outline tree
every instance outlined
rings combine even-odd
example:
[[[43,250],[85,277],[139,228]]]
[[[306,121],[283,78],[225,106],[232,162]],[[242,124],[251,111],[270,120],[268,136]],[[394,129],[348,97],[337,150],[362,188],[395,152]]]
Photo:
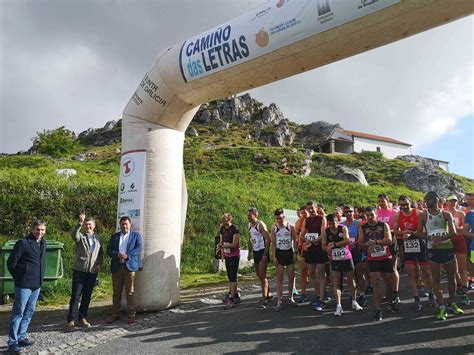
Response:
[[[50,155],[54,157],[59,157],[73,152],[76,145],[75,140],[76,136],[74,132],[65,128],[66,127],[62,126],[52,130],[43,130],[43,132],[37,132],[37,136],[32,139],[33,143],[32,150],[42,154],[46,154]]]

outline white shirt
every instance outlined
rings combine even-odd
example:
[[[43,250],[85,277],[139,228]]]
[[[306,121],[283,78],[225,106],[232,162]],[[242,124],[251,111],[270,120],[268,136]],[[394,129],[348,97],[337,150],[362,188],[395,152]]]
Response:
[[[129,239],[129,233],[123,234],[122,232],[120,236],[119,247],[119,252],[124,253],[126,253],[128,241]]]
[[[93,233],[91,234],[87,234],[87,238],[90,246],[91,255],[93,253],[95,246],[95,234]]]

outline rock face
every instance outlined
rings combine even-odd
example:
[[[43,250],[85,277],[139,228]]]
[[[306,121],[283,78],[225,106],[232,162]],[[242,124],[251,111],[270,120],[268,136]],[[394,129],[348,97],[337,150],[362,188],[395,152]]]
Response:
[[[336,178],[342,180],[350,182],[354,182],[362,184],[364,186],[369,186],[369,185],[366,180],[365,176],[361,170],[356,168],[350,168],[343,165],[339,165],[336,169]]]
[[[303,129],[299,132],[297,136],[301,141],[303,147],[310,149],[315,149],[317,145],[323,142],[333,131],[335,129],[341,128],[340,124],[333,124],[323,121],[317,121],[303,127]]]
[[[463,195],[464,191],[461,185],[451,177],[442,173],[439,168],[435,168],[429,165],[420,164],[420,165],[414,167],[407,170],[403,173],[403,178],[405,183],[410,189],[421,192],[436,191],[440,196],[445,198],[451,194]]]
[[[121,119],[116,121],[111,121],[107,122],[103,128],[95,129],[90,128],[83,132],[79,134],[77,140],[82,144],[91,144],[95,146],[104,146],[113,144],[121,142]]]
[[[426,158],[416,155],[405,155],[403,156],[398,156],[396,159],[402,160],[408,162],[418,164],[416,165],[423,166],[429,168],[437,169],[439,168],[437,164],[430,159]]]

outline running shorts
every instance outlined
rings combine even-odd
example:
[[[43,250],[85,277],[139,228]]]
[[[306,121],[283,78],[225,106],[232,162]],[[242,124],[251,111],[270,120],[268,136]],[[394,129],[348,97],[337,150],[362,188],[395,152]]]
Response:
[[[377,260],[368,260],[369,273],[376,273],[374,272],[383,273],[392,273],[394,272],[392,264],[392,260],[390,257],[389,259]]]
[[[454,251],[451,249],[428,249],[428,260],[433,263],[440,264],[446,264],[452,262],[454,259]]]
[[[331,264],[332,271],[341,272],[350,272],[354,270],[354,264],[352,259],[350,259],[346,260],[332,261]]]
[[[280,265],[287,266],[294,264],[294,253],[292,249],[286,250],[281,250],[277,248],[276,251],[276,259],[278,260],[278,264]]]

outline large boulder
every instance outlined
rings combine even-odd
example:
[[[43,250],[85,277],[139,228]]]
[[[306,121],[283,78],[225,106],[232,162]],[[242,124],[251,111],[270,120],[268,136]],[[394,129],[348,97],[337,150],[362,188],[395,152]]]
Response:
[[[336,168],[336,178],[342,180],[350,182],[354,182],[359,183],[364,186],[370,186],[367,182],[364,174],[360,169],[356,168],[350,168],[343,165],[338,165]]]
[[[440,196],[445,198],[451,194],[455,194],[459,196],[464,194],[463,187],[452,177],[444,173],[439,169],[429,165],[430,164],[420,164],[405,171],[402,176],[405,183],[410,189],[421,192],[436,191]]]
[[[397,159],[408,162],[427,167],[427,168],[431,168],[436,169],[440,167],[433,161],[433,160],[416,155],[405,155],[403,156],[399,156],[395,159]]]
[[[276,124],[278,125],[283,119],[284,121],[284,115],[276,105],[277,104],[271,103],[269,107],[265,109],[262,113],[262,120],[264,124]]]

